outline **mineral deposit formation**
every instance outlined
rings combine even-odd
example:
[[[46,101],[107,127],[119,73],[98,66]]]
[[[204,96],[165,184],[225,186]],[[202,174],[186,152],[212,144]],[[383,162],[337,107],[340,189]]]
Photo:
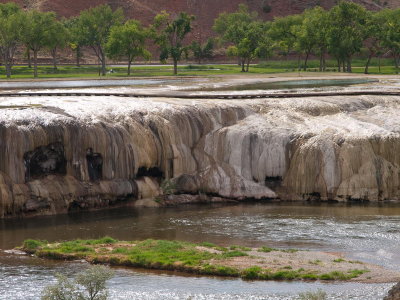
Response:
[[[335,96],[271,99],[225,100],[215,99],[133,98],[107,96],[10,97],[0,97],[0,218],[20,215],[61,213],[76,208],[86,208],[106,206],[119,201],[133,201],[155,197],[160,193],[160,183],[166,180],[173,182],[179,194],[199,194],[236,200],[263,199],[340,201],[357,200],[379,201],[388,200],[399,200],[400,148],[400,96],[365,96]]]

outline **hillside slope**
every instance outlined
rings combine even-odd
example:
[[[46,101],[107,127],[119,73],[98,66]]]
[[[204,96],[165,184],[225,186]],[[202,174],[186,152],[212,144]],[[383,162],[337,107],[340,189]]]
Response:
[[[338,0],[217,0],[219,1],[211,0],[67,0],[16,0],[12,1],[28,8],[34,8],[46,11],[54,11],[59,15],[67,17],[77,15],[82,10],[101,4],[108,4],[115,8],[119,6],[123,8],[127,16],[138,19],[147,24],[151,22],[154,16],[162,10],[166,10],[172,12],[186,11],[197,16],[196,27],[197,38],[203,40],[210,34],[213,21],[220,13],[225,11],[230,12],[235,10],[241,2],[248,5],[250,9],[258,12],[261,18],[266,19],[271,19],[275,16],[284,16],[290,14],[299,13],[308,8],[318,5],[328,8],[335,4]],[[398,0],[354,0],[354,2],[362,4],[369,9],[378,10],[386,7],[391,8],[399,7]],[[0,0],[0,2],[8,2],[11,0]]]

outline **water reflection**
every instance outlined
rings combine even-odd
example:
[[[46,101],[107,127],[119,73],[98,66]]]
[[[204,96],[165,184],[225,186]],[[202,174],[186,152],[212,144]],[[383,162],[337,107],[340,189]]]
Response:
[[[159,209],[116,208],[108,210],[20,220],[4,220],[0,222],[0,248],[9,249],[21,244],[24,239],[29,238],[45,239],[51,241],[78,238],[96,238],[107,235],[126,240],[152,238],[173,239],[199,242],[208,241],[224,245],[238,245],[304,248],[346,252],[350,257],[379,264],[396,269],[400,268],[400,204],[373,205],[333,204],[266,203],[256,204],[187,206]],[[177,276],[173,273],[160,273],[126,270],[118,270],[117,275],[110,284],[113,299],[290,299],[299,292],[321,287],[330,294],[330,299],[381,299],[391,285],[386,284],[370,285],[360,284],[287,283],[283,282],[246,282],[241,280],[204,278]],[[64,263],[44,261],[26,256],[18,257],[3,253],[0,257],[0,299],[38,299],[41,288],[54,279],[54,273],[60,271],[71,275],[84,267],[83,263]]]

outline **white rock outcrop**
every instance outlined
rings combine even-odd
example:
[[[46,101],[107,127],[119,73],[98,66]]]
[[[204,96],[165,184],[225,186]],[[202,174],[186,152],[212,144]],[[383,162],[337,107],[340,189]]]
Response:
[[[133,199],[157,195],[157,182],[165,178],[174,179],[180,193],[204,193],[237,199],[278,198],[288,200],[303,200],[312,199],[345,201],[351,199],[375,201],[399,200],[400,148],[400,96],[335,96],[300,98],[241,100],[208,100],[157,98],[86,97],[66,96],[62,97],[22,97],[14,98],[0,97],[0,175],[0,216],[5,217],[28,212],[43,213],[54,213],[77,207],[88,207],[109,204],[122,199]],[[94,166],[88,155],[89,150],[98,155],[98,164]],[[100,172],[99,178],[93,179],[93,172]],[[56,145],[62,145],[62,150],[55,150]]]

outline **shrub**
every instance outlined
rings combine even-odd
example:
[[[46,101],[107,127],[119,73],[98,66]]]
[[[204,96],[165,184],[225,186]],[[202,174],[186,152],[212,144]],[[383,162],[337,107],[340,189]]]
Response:
[[[262,271],[261,267],[255,266],[248,268],[243,270],[241,276],[242,274],[242,278],[249,280],[251,280],[258,279],[260,276],[260,274]]]
[[[47,287],[43,290],[41,300],[73,300],[77,299],[82,300],[104,300],[108,299],[108,292],[106,286],[106,282],[113,277],[113,272],[108,268],[104,266],[91,266],[85,271],[78,274],[74,280],[71,280],[64,276],[59,274],[57,276],[57,283]]]
[[[23,244],[23,248],[29,250],[35,250],[41,246],[46,242],[42,241],[41,241],[30,239],[26,240],[25,240]]]
[[[311,291],[299,294],[299,300],[323,300],[327,299],[327,295],[326,292],[320,289],[315,292],[311,292]]]

